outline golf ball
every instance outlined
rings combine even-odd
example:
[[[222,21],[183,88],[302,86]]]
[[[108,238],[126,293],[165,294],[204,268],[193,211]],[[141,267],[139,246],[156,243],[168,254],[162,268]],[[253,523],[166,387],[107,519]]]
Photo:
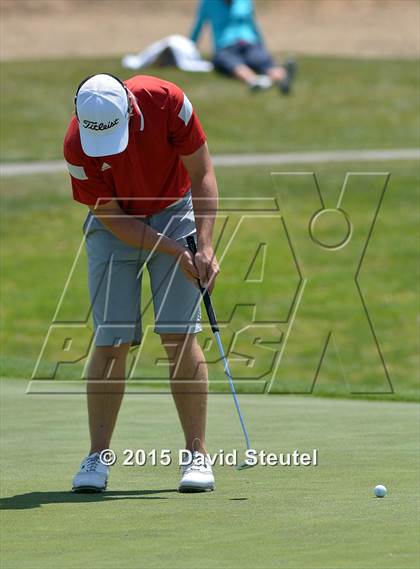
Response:
[[[387,492],[387,490],[385,486],[383,485],[376,485],[374,489],[374,492],[375,496],[381,498],[386,496]]]

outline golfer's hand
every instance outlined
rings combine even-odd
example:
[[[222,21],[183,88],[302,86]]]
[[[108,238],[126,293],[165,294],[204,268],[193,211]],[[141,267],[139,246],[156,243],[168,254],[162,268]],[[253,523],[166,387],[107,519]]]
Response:
[[[189,280],[192,280],[196,285],[199,278],[199,274],[194,262],[194,258],[191,252],[187,249],[183,249],[182,253],[180,255],[180,260],[179,262],[182,269]]]
[[[220,271],[219,266],[212,247],[207,247],[198,250],[194,258],[195,265],[197,269],[200,283],[203,288],[207,288],[210,293],[213,289],[215,284],[215,280]]]

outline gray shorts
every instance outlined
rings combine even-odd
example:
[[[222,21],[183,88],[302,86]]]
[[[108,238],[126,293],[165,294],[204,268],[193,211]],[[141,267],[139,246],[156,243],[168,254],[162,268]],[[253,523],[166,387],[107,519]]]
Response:
[[[155,320],[155,332],[159,334],[172,333],[198,333],[201,329],[200,294],[194,283],[188,280],[172,256],[156,252],[152,254],[148,251],[136,248],[124,243],[116,237],[90,212],[84,224],[88,265],[90,300],[95,332],[95,346],[117,346],[123,343],[139,344],[141,340],[141,288],[143,272],[146,266],[149,273],[152,292]],[[191,193],[187,193],[182,199],[159,213],[141,219],[146,223],[159,232],[180,242],[187,248],[185,237],[196,232]]]

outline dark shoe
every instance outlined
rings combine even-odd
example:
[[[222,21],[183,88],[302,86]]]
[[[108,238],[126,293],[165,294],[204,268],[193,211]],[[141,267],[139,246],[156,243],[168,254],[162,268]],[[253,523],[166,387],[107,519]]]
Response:
[[[292,85],[297,71],[297,63],[293,60],[287,60],[283,66],[286,72],[286,76],[278,82],[278,86],[282,94],[286,95],[290,94]]]

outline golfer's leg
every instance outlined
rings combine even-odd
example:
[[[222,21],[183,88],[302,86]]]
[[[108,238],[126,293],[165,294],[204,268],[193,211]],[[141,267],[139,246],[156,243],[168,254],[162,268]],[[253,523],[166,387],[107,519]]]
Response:
[[[194,334],[161,334],[161,341],[167,353],[170,364],[171,389],[185,438],[185,448],[206,454],[205,435],[206,431],[208,384],[207,368],[203,354]]]
[[[125,363],[130,343],[125,343],[118,347],[108,346],[102,346],[96,347],[89,364],[87,387],[87,399],[91,445],[90,454],[110,447],[111,439],[124,393],[125,381]]]
[[[91,439],[91,453],[109,447],[124,392],[126,358],[130,345],[139,342],[141,337],[141,325],[139,310],[141,275],[140,271],[141,265],[140,251],[127,245],[120,241],[103,227],[99,220],[93,217],[86,234],[86,242],[89,264],[89,282],[90,296],[95,333],[95,348],[89,362],[87,388],[89,427]]]
[[[188,279],[174,259],[168,255],[155,253],[147,264],[150,276],[155,314],[155,332],[159,334],[168,356],[170,367],[171,388],[185,437],[186,448],[206,453],[205,435],[207,408],[207,368],[204,356],[195,336],[201,329],[200,293],[196,285]],[[180,241],[187,248],[185,236],[195,233],[195,225],[191,194],[189,193],[178,203],[152,218],[152,224],[155,229],[168,235],[172,238]]]

